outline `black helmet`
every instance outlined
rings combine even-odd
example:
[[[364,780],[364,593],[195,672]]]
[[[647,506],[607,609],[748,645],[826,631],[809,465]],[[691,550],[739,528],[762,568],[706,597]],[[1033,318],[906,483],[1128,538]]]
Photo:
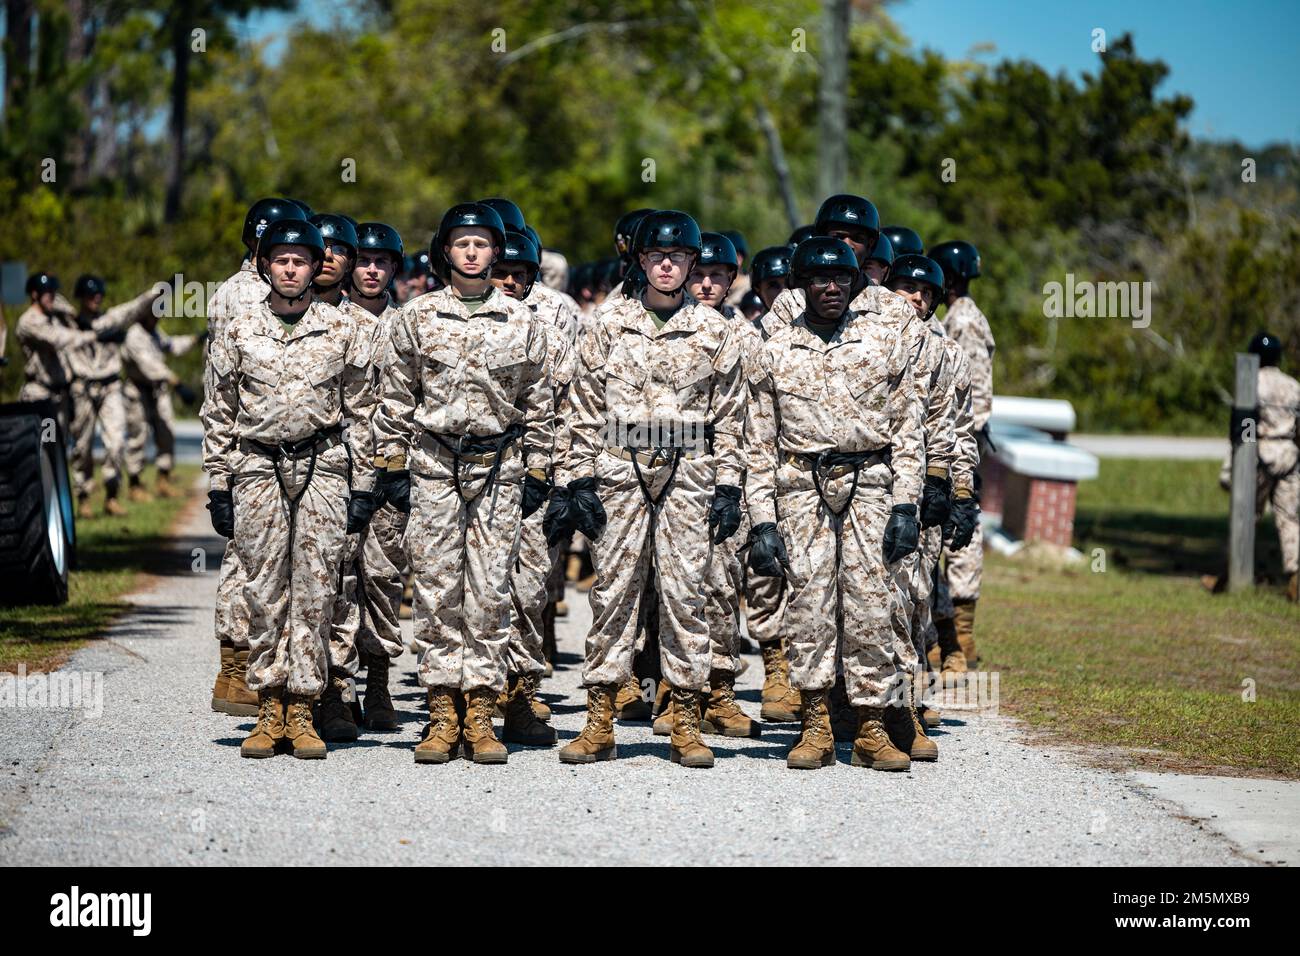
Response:
[[[792,252],[788,246],[774,246],[763,249],[756,253],[751,263],[750,273],[751,281],[756,284],[769,279],[780,278],[789,278]]]
[[[859,269],[856,256],[850,246],[842,240],[824,236],[815,236],[800,243],[791,256],[791,272],[796,282],[801,283],[818,273],[848,270],[856,274]]]
[[[525,232],[526,226],[525,219],[519,207],[513,201],[503,198],[490,198],[479,200],[480,203],[493,209],[498,213],[506,231],[521,233]]]
[[[448,244],[450,234],[454,229],[464,227],[478,227],[487,229],[493,234],[494,244],[499,247],[504,243],[506,229],[501,217],[495,209],[485,204],[476,202],[454,204],[444,215],[434,238],[434,247],[431,251],[431,263],[441,261],[443,257],[443,247]]]
[[[57,292],[60,287],[59,281],[55,275],[45,272],[39,272],[27,277],[25,284],[25,292],[29,296],[34,292],[41,294],[48,292]]]
[[[818,235],[827,235],[831,229],[837,226],[862,230],[866,232],[869,238],[867,246],[874,245],[874,236],[879,230],[879,217],[875,206],[868,200],[862,197],[849,194],[839,194],[830,197],[823,202],[815,218],[814,227]]]
[[[818,234],[814,226],[810,225],[806,225],[795,228],[786,242],[792,252],[801,242]]]
[[[1248,347],[1248,351],[1259,356],[1261,367],[1276,366],[1280,364],[1282,353],[1282,343],[1278,337],[1266,331],[1260,331],[1253,336]]]
[[[357,227],[357,250],[380,251],[391,253],[400,269],[404,264],[404,247],[400,236],[394,228],[382,222],[364,222]]]
[[[889,265],[894,261],[895,255],[891,240],[882,232],[877,235],[874,246],[865,258],[868,260],[877,260]]]
[[[755,309],[760,313],[766,312],[767,310],[760,295],[755,290],[751,289],[741,297],[739,304],[739,308],[742,314],[746,314]]]
[[[104,281],[101,277],[89,274],[84,274],[78,277],[74,285],[74,294],[76,298],[84,298],[106,293],[106,286]]]
[[[732,242],[726,234],[709,232],[701,233],[701,245],[700,254],[696,266],[721,264],[731,267],[733,278],[739,268],[737,253]]]
[[[881,230],[882,234],[888,236],[896,256],[909,255],[925,255],[924,245],[919,235],[913,230],[904,226],[886,226]]]
[[[540,253],[529,237],[522,233],[508,232],[506,236],[499,262],[520,262],[525,263],[533,267],[534,272],[540,268]]]
[[[541,251],[544,247],[539,235],[535,229],[530,225],[525,224],[524,233],[533,243],[540,255]]]
[[[299,207],[302,213],[303,218],[310,221],[311,217],[315,215],[314,210],[304,201],[295,199],[288,200]]]
[[[249,208],[243,229],[242,241],[250,253],[255,253],[262,231],[272,222],[285,219],[306,219],[298,205],[292,200],[280,198],[265,198],[257,201]]]
[[[941,243],[929,249],[928,257],[938,263],[949,280],[957,276],[969,280],[980,276],[980,255],[975,246],[969,242],[958,240]]]
[[[359,222],[354,218],[349,215],[345,214],[339,214],[343,219],[350,223],[355,230],[359,226]]]
[[[639,225],[633,251],[639,252],[651,248],[684,248],[699,253],[701,248],[701,232],[695,220],[686,213],[674,210],[659,210],[646,215]]]
[[[928,284],[934,289],[930,312],[925,318],[930,318],[943,297],[945,278],[943,270],[937,262],[932,259],[921,255],[909,254],[896,257],[883,284],[892,291],[895,279],[908,278]]]
[[[259,276],[266,281],[271,281],[263,264],[263,259],[269,258],[272,251],[276,246],[291,245],[299,245],[307,247],[312,251],[315,264],[315,274],[319,273],[325,254],[324,240],[319,229],[309,222],[301,219],[285,219],[275,221],[266,227],[259,241],[257,251],[257,268]]]
[[[738,255],[748,259],[749,253],[747,243],[742,233],[736,230],[721,230],[720,234],[730,240]]]
[[[346,217],[335,214],[318,214],[311,217],[309,221],[318,228],[324,240],[331,241],[348,246],[354,258],[358,247],[358,239],[354,223],[349,221]]]
[[[644,218],[655,210],[651,208],[641,208],[623,214],[618,220],[615,226],[615,243],[616,249],[620,256],[630,256],[639,225]]]
[[[592,281],[594,288],[608,292],[619,282],[622,262],[618,257],[609,257],[597,261],[594,266]]]
[[[425,250],[419,250],[415,254],[406,256],[403,272],[410,278],[431,274],[429,251]]]

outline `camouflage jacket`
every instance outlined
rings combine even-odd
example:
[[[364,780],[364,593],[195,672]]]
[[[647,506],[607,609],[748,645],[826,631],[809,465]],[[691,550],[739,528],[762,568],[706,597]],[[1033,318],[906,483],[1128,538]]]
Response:
[[[995,344],[990,325],[986,318],[970,297],[961,297],[948,307],[943,323],[946,332],[965,352],[970,366],[974,430],[978,433],[987,423],[991,414],[993,390],[993,359]]]

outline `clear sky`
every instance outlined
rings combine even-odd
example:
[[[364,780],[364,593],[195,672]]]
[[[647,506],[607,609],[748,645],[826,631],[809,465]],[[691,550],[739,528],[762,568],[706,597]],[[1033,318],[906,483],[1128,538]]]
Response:
[[[1186,93],[1197,104],[1189,120],[1189,130],[1196,136],[1239,140],[1251,147],[1274,141],[1300,143],[1300,0],[977,0],[898,0],[886,9],[918,47],[929,47],[949,57],[965,57],[976,44],[993,43],[997,52],[979,55],[989,63],[1006,58],[1032,60],[1053,73],[1064,70],[1073,75],[1095,71],[1097,59],[1091,48],[1093,28],[1104,28],[1109,39],[1131,31],[1140,57],[1163,60],[1171,69],[1160,94]]]
[[[1092,29],[1101,27],[1110,38],[1132,31],[1139,56],[1161,59],[1172,69],[1161,94],[1188,93],[1197,104],[1188,125],[1194,136],[1240,140],[1249,147],[1273,141],[1300,142],[1300,0],[946,0],[895,0],[886,9],[918,47],[929,47],[953,58],[966,57],[976,45],[992,44],[995,50],[977,55],[990,63],[1005,58],[1028,58],[1053,73],[1064,70],[1074,76],[1097,69],[1097,54],[1092,52]],[[275,13],[251,17],[240,31],[250,38],[282,33],[294,14]]]

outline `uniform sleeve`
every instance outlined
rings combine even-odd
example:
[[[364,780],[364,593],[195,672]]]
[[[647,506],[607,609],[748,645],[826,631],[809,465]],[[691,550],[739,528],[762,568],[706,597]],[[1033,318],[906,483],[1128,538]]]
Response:
[[[34,315],[26,315],[19,320],[15,330],[15,336],[20,344],[29,346],[37,344],[48,346],[57,350],[68,350],[95,341],[95,332],[67,327]]]
[[[891,422],[891,464],[894,477],[893,496],[895,503],[916,502],[920,497],[924,456],[923,410],[921,398],[916,389],[910,357],[905,339],[900,334],[896,339],[888,360],[888,379],[892,389],[887,403]]]
[[[924,426],[926,461],[926,474],[947,479],[950,475],[955,451],[954,400],[952,381],[952,365],[939,337],[927,330],[922,338],[923,348],[930,360],[923,368],[917,382],[919,392],[927,397]]]
[[[210,387],[201,411],[204,432],[202,448],[203,454],[203,467],[208,476],[212,490],[229,490],[231,477],[230,455],[236,447],[237,437],[235,425],[238,408],[238,351],[225,335],[213,342],[209,351]]]
[[[748,391],[741,355],[741,345],[737,336],[730,329],[726,334],[715,358],[714,367],[719,374],[715,381],[713,406],[714,450],[716,483],[739,487],[742,483],[745,464],[743,457],[743,437]]]
[[[173,381],[173,374],[165,362],[163,354],[143,327],[135,325],[129,329],[123,347],[124,357],[130,361],[148,381],[155,384]]]
[[[979,432],[987,423],[991,413],[993,388],[992,350],[978,326],[986,323],[968,321],[964,320],[953,323],[949,333],[965,354],[970,366],[972,410],[975,431]]]
[[[523,397],[523,407],[526,431],[523,442],[526,468],[546,471],[550,466],[555,445],[555,398],[549,373],[550,359],[548,335],[542,325],[528,320],[529,336],[527,352],[532,379],[526,386]]]
[[[93,328],[97,331],[126,329],[133,325],[149,312],[159,295],[155,287],[126,302],[113,307],[93,321]]]
[[[561,462],[568,456],[571,440],[571,435],[565,413],[570,387],[574,373],[576,356],[568,337],[564,330],[550,329],[553,349],[550,360],[551,366],[548,372],[553,388],[555,413],[554,424],[554,449],[551,456],[552,470],[558,470]]]
[[[965,354],[960,348],[949,350],[953,363],[952,390],[952,403],[954,450],[951,477],[953,489],[973,490],[974,472],[979,462],[979,452],[972,410],[971,379],[970,367]]]
[[[166,336],[160,334],[161,346],[166,354],[172,356],[179,356],[189,351],[198,341],[197,336],[191,335]]]
[[[346,427],[345,437],[352,460],[352,485],[355,490],[368,491],[373,490],[375,479],[374,468],[369,466],[376,451],[372,424],[376,403],[371,374],[371,338],[356,325],[346,357],[342,383],[342,415]]]
[[[775,476],[777,452],[777,427],[775,395],[767,363],[766,348],[756,353],[749,384],[749,399],[746,411],[746,455],[748,464],[745,492],[752,524],[776,521],[775,498]]]
[[[606,360],[609,348],[607,323],[594,318],[578,336],[575,369],[564,411],[569,427],[569,436],[565,456],[557,463],[556,485],[565,485],[578,478],[594,476],[596,458],[603,446],[602,431],[605,425]]]
[[[384,355],[384,364],[374,420],[374,439],[376,455],[390,460],[398,456],[407,457],[414,433],[414,413],[422,399],[421,376],[421,358],[413,327],[414,314],[404,308],[393,319],[390,325],[388,348]]]

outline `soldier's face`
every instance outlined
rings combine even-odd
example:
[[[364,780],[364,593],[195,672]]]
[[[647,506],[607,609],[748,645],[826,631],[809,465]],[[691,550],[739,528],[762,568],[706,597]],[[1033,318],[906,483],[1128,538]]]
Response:
[[[498,251],[494,245],[492,233],[483,227],[459,227],[451,231],[448,244],[444,248],[445,254],[454,267],[461,273],[476,277],[490,277],[490,270],[494,259]]]
[[[55,300],[55,293],[51,290],[34,294],[34,300],[45,313],[53,312]]]
[[[703,304],[716,308],[722,304],[730,288],[733,277],[731,267],[722,265],[697,266],[690,274],[687,280],[687,288],[691,295]]]
[[[325,244],[326,253],[323,265],[316,281],[322,286],[331,286],[337,284],[347,272],[350,266],[350,250],[344,245],[327,240]]]
[[[874,244],[874,235],[868,234],[865,230],[840,226],[835,226],[828,230],[829,236],[844,241],[852,248],[860,266]]]
[[[853,274],[848,272],[816,275],[805,287],[809,307],[819,316],[826,319],[838,319],[848,306],[849,296],[853,282]]]
[[[863,264],[862,271],[867,275],[872,285],[880,285],[883,281],[888,271],[888,265],[881,261],[876,259],[869,259]]]
[[[681,288],[697,257],[687,249],[654,249],[639,254],[640,263],[652,286],[658,291],[664,293],[672,293]]]
[[[391,256],[385,252],[377,252],[361,251],[358,255],[357,262],[352,274],[353,287],[369,298],[377,298],[388,285],[395,269],[395,264]]]
[[[892,290],[906,299],[912,305],[918,316],[923,318],[929,315],[934,301],[934,291],[931,286],[909,278],[899,278],[889,286]]]
[[[509,262],[493,264],[492,272],[492,283],[504,293],[517,300],[522,300],[529,285],[531,270],[529,266],[522,263]]]
[[[770,309],[782,290],[787,288],[786,279],[778,277],[779,278],[765,278],[759,285],[757,290],[766,308]]]
[[[267,267],[274,291],[285,298],[295,298],[304,292],[313,279],[314,263],[310,250],[303,246],[281,246],[276,248],[275,253],[268,261]]]
[[[84,311],[89,314],[98,314],[101,310],[104,298],[104,293],[98,293],[88,296],[83,296],[80,300]]]

